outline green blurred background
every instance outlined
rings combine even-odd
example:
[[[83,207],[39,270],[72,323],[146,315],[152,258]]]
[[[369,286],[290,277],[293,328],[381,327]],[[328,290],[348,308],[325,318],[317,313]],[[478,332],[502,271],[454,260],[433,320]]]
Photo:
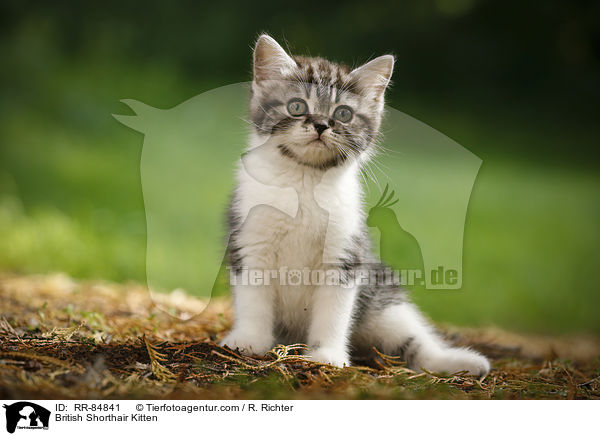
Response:
[[[143,137],[112,119],[111,113],[130,113],[118,100],[129,97],[160,108],[170,108],[202,92],[250,78],[251,45],[262,30],[287,43],[293,52],[316,54],[355,65],[381,53],[394,53],[398,60],[388,104],[439,130],[484,159],[468,211],[464,252],[464,285],[462,291],[413,291],[414,298],[435,321],[467,325],[495,325],[514,330],[554,333],[585,332],[600,334],[600,294],[596,274],[599,269],[600,176],[598,170],[600,71],[600,3],[596,1],[530,2],[475,0],[398,1],[380,4],[352,0],[334,7],[321,2],[219,3],[146,1],[135,3],[108,1],[97,3],[3,1],[0,5],[0,48],[2,55],[0,107],[0,271],[15,273],[42,273],[63,271],[75,277],[144,282],[146,231],[139,168]]]

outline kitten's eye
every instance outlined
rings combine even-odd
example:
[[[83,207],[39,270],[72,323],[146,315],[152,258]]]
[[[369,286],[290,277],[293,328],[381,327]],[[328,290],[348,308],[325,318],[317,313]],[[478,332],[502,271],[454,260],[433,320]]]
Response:
[[[342,105],[342,106],[337,107],[333,115],[334,118],[344,123],[351,121],[353,116],[353,112],[351,108],[347,106]]]
[[[300,99],[293,99],[288,102],[287,108],[289,113],[293,116],[301,116],[306,114],[308,110],[308,106],[306,102],[304,100]]]

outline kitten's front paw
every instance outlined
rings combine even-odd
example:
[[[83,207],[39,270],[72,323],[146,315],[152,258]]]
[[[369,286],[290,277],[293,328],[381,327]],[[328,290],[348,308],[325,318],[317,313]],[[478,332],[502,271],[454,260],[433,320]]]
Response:
[[[225,346],[226,345],[233,350],[239,349],[240,352],[247,355],[264,355],[274,347],[274,339],[268,335],[264,334],[244,332],[237,330],[233,330],[221,341],[220,345]]]
[[[325,363],[333,365],[339,367],[349,366],[350,364],[348,356],[346,352],[342,350],[338,350],[329,348],[320,347],[318,348],[312,348],[307,351],[306,357],[311,361]]]

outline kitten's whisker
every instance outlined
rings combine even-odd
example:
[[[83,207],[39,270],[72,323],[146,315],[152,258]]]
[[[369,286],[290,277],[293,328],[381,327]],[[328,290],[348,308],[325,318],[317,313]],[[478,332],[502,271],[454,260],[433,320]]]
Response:
[[[255,127],[260,129],[261,127],[257,124],[251,120],[245,119],[247,118],[239,117],[240,120],[243,121],[248,124]]]

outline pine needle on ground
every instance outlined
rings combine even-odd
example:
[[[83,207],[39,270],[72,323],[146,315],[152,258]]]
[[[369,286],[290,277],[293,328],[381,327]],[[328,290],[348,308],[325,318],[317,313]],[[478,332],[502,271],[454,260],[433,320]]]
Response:
[[[275,346],[265,357],[245,356],[216,344],[232,325],[229,299],[213,299],[200,316],[190,317],[190,307],[204,307],[206,302],[180,294],[162,296],[158,305],[145,289],[137,284],[119,285],[97,282],[77,282],[63,275],[49,276],[0,276],[0,393],[3,398],[113,398],[298,399],[305,398],[356,399],[500,399],[504,398],[553,399],[600,399],[600,339],[587,337],[551,338],[522,335],[491,329],[461,329],[447,325],[443,330],[450,341],[462,346],[469,345],[491,357],[493,369],[485,378],[478,379],[461,374],[438,374],[411,371],[398,357],[386,355],[376,350],[376,359],[367,366],[336,367],[312,362],[301,356],[307,346],[300,344]]]

